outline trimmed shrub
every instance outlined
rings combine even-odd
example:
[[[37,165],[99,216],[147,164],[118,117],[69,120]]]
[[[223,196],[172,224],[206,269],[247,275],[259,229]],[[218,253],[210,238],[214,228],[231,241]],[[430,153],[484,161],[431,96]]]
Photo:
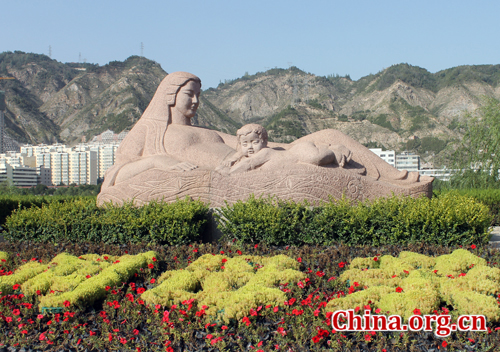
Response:
[[[7,217],[11,215],[14,210],[21,209],[25,209],[30,208],[34,206],[40,207],[44,204],[48,204],[52,202],[57,202],[62,203],[69,200],[74,198],[69,197],[55,196],[33,196],[11,195],[0,195],[0,226],[4,226],[5,221]]]
[[[500,321],[500,309],[495,298],[500,292],[500,269],[487,266],[486,260],[474,255],[465,249],[457,249],[452,253],[434,258],[419,254],[407,252],[401,252],[398,258],[388,255],[381,256],[377,261],[378,268],[374,265],[366,270],[366,266],[372,258],[357,258],[353,260],[348,270],[344,271],[339,279],[351,285],[348,296],[330,301],[327,305],[327,309],[351,309],[356,306],[360,307],[371,304],[375,307],[381,309],[383,313],[397,314],[407,319],[418,310],[423,314],[430,314],[444,303],[454,307],[453,314],[481,314],[486,316],[489,321],[495,322]],[[366,289],[354,292],[356,287]]]
[[[203,228],[207,221],[208,207],[200,201],[180,200],[172,204],[157,202],[152,202],[141,207],[136,207],[129,203],[122,206],[114,206],[109,204],[102,208],[96,207],[95,198],[80,198],[62,203],[56,202],[44,204],[40,207],[35,206],[29,209],[19,209],[7,218],[6,225],[8,232],[3,236],[10,241],[59,242],[63,241],[86,242],[101,242],[113,244],[126,243],[148,242],[174,245],[194,242],[200,239]]]
[[[214,214],[219,223],[219,227],[227,240],[236,239],[243,242],[250,243],[265,243],[275,245],[282,245],[286,244],[297,245],[305,243],[311,244],[315,243],[316,236],[311,234],[308,224],[314,217],[314,211],[308,206],[307,202],[301,203],[296,203],[292,201],[283,201],[272,197],[266,198],[256,198],[252,195],[245,202],[239,201],[230,206],[228,205],[219,209]]]
[[[495,226],[500,226],[500,189],[462,189],[450,191],[448,190],[437,191],[433,194],[438,197],[449,192],[453,192],[460,195],[465,196],[471,197],[482,203],[487,206],[490,210],[490,215],[493,217],[491,223],[492,226],[497,225]]]
[[[39,308],[41,311],[43,307],[64,307],[64,302],[67,301],[73,304],[84,307],[91,305],[97,300],[103,298],[106,294],[106,286],[114,286],[126,281],[142,268],[146,268],[148,264],[153,263],[152,258],[158,255],[153,251],[132,256],[126,255],[121,257],[111,265],[105,265],[105,268],[97,275],[92,276],[84,280],[80,277],[74,287],[68,287],[69,291],[50,293],[41,297]],[[61,279],[59,281],[52,279],[49,284],[61,285]],[[54,276],[64,277],[68,275],[56,275],[54,272]],[[75,263],[74,268],[81,266]],[[38,277],[36,277],[32,280],[36,282]],[[73,261],[79,259],[74,257]],[[46,281],[44,277],[41,281]]]
[[[210,320],[218,318],[227,323],[232,319],[239,320],[255,307],[270,305],[283,307],[287,296],[276,286],[287,283],[294,283],[304,278],[305,274],[297,270],[299,266],[298,262],[284,255],[277,255],[272,257],[250,256],[229,258],[221,255],[204,254],[184,270],[166,272],[159,279],[160,285],[143,293],[141,297],[147,304],[160,304],[168,307],[186,301],[192,302],[197,301],[198,306],[205,306],[204,312]]]
[[[340,242],[352,245],[374,245],[420,243],[429,243],[447,245],[488,243],[489,237],[488,229],[491,219],[487,207],[472,198],[453,193],[448,193],[432,199],[425,198],[399,197],[381,198],[352,205],[347,199],[333,200],[318,207],[311,207],[306,203],[296,203],[288,201],[250,197],[247,202],[240,202],[221,208],[218,213],[219,227],[225,239],[236,239],[243,242],[262,242],[272,245],[292,245],[315,244],[329,245]]]

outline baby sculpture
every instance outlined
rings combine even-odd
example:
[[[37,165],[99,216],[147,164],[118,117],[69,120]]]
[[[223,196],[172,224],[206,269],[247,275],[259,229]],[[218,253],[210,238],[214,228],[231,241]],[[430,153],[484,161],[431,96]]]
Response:
[[[235,136],[201,127],[192,126],[191,122],[199,105],[201,82],[197,76],[184,72],[175,72],[166,76],[159,86],[152,100],[142,116],[119,146],[114,165],[106,172],[101,190],[97,200],[98,204],[109,202],[121,204],[125,201],[132,201],[138,205],[154,200],[172,201],[189,196],[194,199],[200,199],[215,207],[245,199],[252,195],[273,195],[279,198],[300,201],[306,199],[314,204],[331,198],[372,199],[393,194],[420,195],[431,196],[433,177],[421,177],[415,172],[399,171],[381,159],[362,145],[339,131],[330,129],[319,131],[303,137],[289,144],[267,142],[267,133],[262,126],[254,124],[244,125]]]

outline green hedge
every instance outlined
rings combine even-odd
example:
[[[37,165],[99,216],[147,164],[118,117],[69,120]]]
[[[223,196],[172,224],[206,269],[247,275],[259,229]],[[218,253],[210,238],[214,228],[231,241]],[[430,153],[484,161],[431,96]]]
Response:
[[[7,217],[10,216],[13,211],[20,208],[29,208],[33,206],[41,207],[43,204],[47,204],[53,202],[57,202],[61,203],[69,200],[74,199],[74,197],[60,196],[39,196],[31,195],[27,196],[23,195],[0,195],[0,226],[3,226]]]
[[[115,244],[146,242],[174,245],[194,242],[201,239],[201,234],[207,221],[208,207],[200,201],[180,200],[171,204],[153,202],[141,207],[134,207],[130,203],[120,207],[109,205],[102,208],[97,207],[95,197],[76,199],[62,203],[54,202],[26,209],[15,210],[7,219],[5,225],[7,231],[4,235],[5,239],[13,241],[58,242],[64,241],[85,242],[101,242]]]
[[[247,243],[266,243],[272,245],[294,245],[313,244],[328,245],[341,242],[351,245],[374,245],[420,243],[447,245],[485,244],[489,241],[488,228],[492,219],[487,206],[475,198],[462,195],[457,192],[444,192],[433,198],[390,197],[353,205],[346,199],[327,202],[316,208],[305,203],[251,197],[245,202],[241,201],[219,209],[215,214],[224,240],[237,240]],[[174,245],[191,243],[200,240],[207,220],[208,206],[199,201],[181,200],[171,204],[153,202],[139,208],[129,203],[121,207],[110,206],[97,208],[94,197],[61,200],[31,205],[31,209],[19,207],[6,219],[4,238],[11,241],[59,242],[64,241],[118,244],[145,242]]]
[[[492,220],[491,225],[500,226],[500,189],[464,189],[460,190],[456,190],[452,191],[458,194],[471,197],[477,200],[486,205],[490,209],[490,213],[492,216]],[[434,195],[439,196],[451,191],[448,190],[442,190],[434,193]]]
[[[491,219],[486,206],[472,198],[449,192],[433,199],[404,197],[381,198],[372,202],[365,202],[352,206],[346,199],[325,203],[319,207],[311,207],[306,203],[299,203],[251,197],[245,202],[240,201],[232,205],[221,208],[218,213],[219,227],[225,240],[235,239],[244,242],[266,243],[272,245],[295,245],[310,244],[329,245],[340,241],[350,245],[373,245],[421,243],[445,245],[476,244],[488,243],[489,237],[488,230]]]

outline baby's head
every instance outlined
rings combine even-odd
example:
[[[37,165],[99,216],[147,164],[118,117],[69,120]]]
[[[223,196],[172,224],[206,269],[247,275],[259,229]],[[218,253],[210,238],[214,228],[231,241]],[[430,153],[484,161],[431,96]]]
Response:
[[[267,132],[264,127],[258,124],[247,124],[238,130],[236,134],[237,134],[238,143],[237,150],[241,152],[243,155],[248,156],[254,154],[258,152],[263,148],[267,148],[268,137]]]

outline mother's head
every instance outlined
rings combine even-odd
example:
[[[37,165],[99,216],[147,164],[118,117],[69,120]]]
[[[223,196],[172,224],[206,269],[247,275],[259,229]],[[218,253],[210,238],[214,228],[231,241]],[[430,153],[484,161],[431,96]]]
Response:
[[[142,118],[161,120],[170,123],[171,114],[170,109],[171,106],[175,105],[177,93],[178,93],[180,89],[190,81],[197,82],[201,86],[201,82],[200,78],[190,73],[180,71],[168,74],[162,81],[158,87],[154,96],[147,108],[143,114]]]

